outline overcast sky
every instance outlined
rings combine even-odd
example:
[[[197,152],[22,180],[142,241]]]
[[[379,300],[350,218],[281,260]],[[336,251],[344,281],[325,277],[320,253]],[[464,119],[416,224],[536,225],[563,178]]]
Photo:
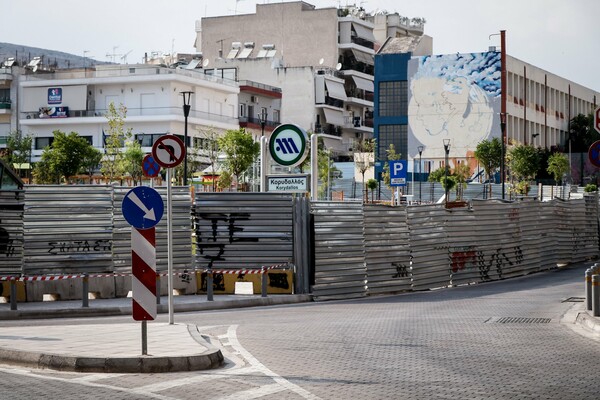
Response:
[[[422,17],[426,19],[425,33],[433,38],[434,54],[486,51],[490,45],[500,46],[500,36],[489,36],[503,29],[507,31],[507,54],[600,92],[600,0],[371,0],[365,1],[307,0],[318,8],[350,4],[362,5],[367,11],[385,10],[409,17]],[[144,52],[194,52],[195,21],[205,16],[229,15],[255,12],[255,3],[273,3],[278,1],[228,0],[106,0],[98,2],[71,0],[51,2],[36,0],[0,0],[1,19],[0,26],[0,41],[67,52],[105,61],[111,60],[110,54],[116,54],[117,61],[126,53],[128,63],[142,62]],[[0,48],[0,59],[5,57]]]

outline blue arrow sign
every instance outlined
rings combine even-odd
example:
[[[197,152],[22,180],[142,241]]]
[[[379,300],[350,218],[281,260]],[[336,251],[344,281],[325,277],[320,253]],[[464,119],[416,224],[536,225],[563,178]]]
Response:
[[[163,200],[157,191],[152,188],[144,186],[139,186],[130,190],[124,198],[122,202],[122,209],[123,215],[129,224],[138,229],[149,229],[157,225],[163,216],[164,208]]]
[[[390,173],[390,186],[406,186],[407,170],[407,160],[396,160],[394,161],[389,161]]]

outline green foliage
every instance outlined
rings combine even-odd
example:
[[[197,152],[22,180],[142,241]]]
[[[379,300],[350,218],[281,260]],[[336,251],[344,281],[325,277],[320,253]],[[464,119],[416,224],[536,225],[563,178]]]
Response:
[[[233,179],[232,174],[228,171],[222,171],[216,184],[216,187],[221,190],[229,189],[231,186]]]
[[[121,103],[118,107],[111,102],[105,115],[108,121],[108,129],[105,133],[106,137],[104,146],[105,148],[105,155],[102,161],[102,165],[101,172],[111,181],[117,177],[122,176],[125,172],[123,169],[124,165],[122,148],[127,140],[131,138],[131,128],[125,130],[125,121],[127,112],[127,108]]]
[[[367,170],[373,166],[374,154],[374,140],[361,140],[356,142],[354,150],[354,162],[357,168],[362,176],[362,180],[364,183],[364,176]]]
[[[399,160],[402,154],[396,153],[395,146],[392,144],[390,144],[388,150],[387,148],[386,153],[387,157],[383,167],[382,179],[387,186],[390,187],[390,171],[389,160],[393,161],[395,160]]]
[[[38,183],[59,183],[63,178],[68,183],[70,177],[76,174],[82,169],[85,156],[90,153],[89,147],[92,147],[85,139],[79,136],[75,131],[68,134],[57,130],[53,132],[54,140],[51,146],[44,149],[41,158],[41,162],[37,164],[34,171],[34,175]]]
[[[440,167],[429,174],[428,179],[429,182],[441,182],[444,177],[445,177],[446,171],[444,167]]]
[[[102,152],[97,149],[90,144],[84,151],[81,162],[81,170],[91,177],[100,164],[103,156]]]
[[[508,157],[508,164],[513,174],[520,180],[530,180],[534,178],[539,168],[540,159],[539,154],[533,146],[529,145],[515,145],[509,150]]]
[[[118,169],[128,174],[132,177],[135,186],[141,181],[143,174],[142,164],[145,153],[142,151],[140,143],[136,140],[130,140],[125,143],[125,150],[122,155],[120,168]]]
[[[493,173],[501,167],[502,157],[502,141],[498,138],[494,138],[491,140],[484,140],[479,143],[478,144],[475,151],[475,157],[483,167],[487,177],[491,181]]]
[[[318,179],[321,183],[318,189],[318,198],[327,198],[326,194],[328,193],[334,179],[341,177],[341,171],[333,165],[333,160],[331,159],[329,151],[322,148],[320,145],[317,153],[318,175]]]
[[[457,184],[456,176],[448,175],[448,177],[443,176],[440,182],[445,191],[449,191],[453,189]]]
[[[568,173],[570,169],[569,160],[564,154],[560,153],[554,153],[549,156],[547,169],[548,173],[552,174],[557,185],[558,185],[562,178],[564,174]]]
[[[529,191],[530,187],[529,182],[527,181],[520,181],[515,184],[513,188],[513,191],[517,194],[523,195],[527,195]]]
[[[241,128],[237,130],[228,130],[224,136],[219,137],[218,142],[219,147],[226,157],[223,165],[224,169],[230,172],[236,179],[236,185],[240,184],[240,177],[247,169],[251,167],[254,161],[260,152],[260,144],[255,142],[251,134],[246,133],[244,129]]]
[[[453,172],[453,176],[456,183],[457,195],[457,199],[462,199],[463,190],[466,186],[466,180],[470,177],[472,172],[470,166],[465,163],[461,163],[456,166]]]
[[[10,132],[7,138],[7,155],[3,158],[12,168],[12,164],[18,164],[29,163],[31,159],[32,147],[33,139],[31,135],[23,135],[19,129],[14,131]]]
[[[598,189],[597,185],[593,184],[587,184],[584,189],[584,192],[587,193],[597,192],[598,190]]]
[[[377,188],[378,184],[377,180],[373,179],[369,179],[368,181],[367,179],[366,185],[367,191],[370,190],[371,190],[371,201],[373,201],[374,193]],[[368,197],[368,192],[367,195]]]
[[[594,119],[593,112],[586,115],[580,114],[571,119],[570,124],[569,137],[572,142],[571,147],[571,152],[578,152],[587,153],[590,147],[595,141],[600,140],[600,134],[593,128]]]

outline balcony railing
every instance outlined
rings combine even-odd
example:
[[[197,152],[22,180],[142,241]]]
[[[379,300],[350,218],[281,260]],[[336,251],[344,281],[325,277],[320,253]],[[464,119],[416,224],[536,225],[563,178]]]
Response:
[[[10,110],[11,108],[11,102],[9,101],[4,101],[0,100],[0,109]]]

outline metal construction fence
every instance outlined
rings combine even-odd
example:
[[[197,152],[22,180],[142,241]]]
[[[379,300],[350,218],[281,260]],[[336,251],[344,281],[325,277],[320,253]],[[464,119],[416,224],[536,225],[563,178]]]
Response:
[[[442,204],[387,206],[358,202],[311,202],[305,195],[273,193],[196,193],[193,202],[188,187],[173,188],[173,261],[175,270],[257,270],[266,265],[288,264],[294,268],[294,293],[312,293],[316,299],[351,298],[410,290],[420,290],[514,277],[596,257],[599,253],[598,194],[584,195],[577,199],[542,202],[528,199],[518,201],[488,200],[473,200],[465,207],[447,208]],[[98,185],[62,186],[26,186],[23,191],[0,193],[0,275],[121,273],[130,271],[130,228],[121,214],[121,201],[129,188]],[[165,217],[157,227],[157,264],[160,271],[167,270]],[[165,188],[157,188],[164,197]]]

